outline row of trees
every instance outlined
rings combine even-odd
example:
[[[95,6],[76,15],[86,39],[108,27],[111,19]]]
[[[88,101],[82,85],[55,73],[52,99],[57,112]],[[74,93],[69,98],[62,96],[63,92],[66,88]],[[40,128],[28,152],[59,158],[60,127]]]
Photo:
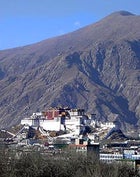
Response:
[[[85,155],[72,152],[64,152],[58,155],[48,155],[42,154],[38,152],[32,152],[28,153],[22,152],[14,152],[5,151],[5,150],[0,152],[0,177],[140,177],[136,171],[134,170],[132,166],[127,166],[129,165],[119,163],[115,163],[109,164],[100,162],[93,154],[89,154],[88,156]]]

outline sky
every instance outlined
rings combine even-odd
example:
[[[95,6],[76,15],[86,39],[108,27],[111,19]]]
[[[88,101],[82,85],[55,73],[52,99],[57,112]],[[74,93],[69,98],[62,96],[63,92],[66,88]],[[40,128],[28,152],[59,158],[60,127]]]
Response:
[[[65,34],[74,31],[87,25],[92,24],[100,20],[113,12],[123,10],[128,11],[137,15],[140,15],[140,0],[0,0],[0,50],[1,50],[23,46],[31,44],[53,37]]]

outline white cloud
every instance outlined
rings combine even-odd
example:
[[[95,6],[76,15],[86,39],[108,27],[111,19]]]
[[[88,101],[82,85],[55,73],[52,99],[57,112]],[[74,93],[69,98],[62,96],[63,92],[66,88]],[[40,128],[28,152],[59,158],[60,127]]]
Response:
[[[65,34],[64,30],[60,29],[58,33],[60,35],[61,35]]]
[[[81,24],[80,21],[76,21],[75,23],[74,21],[74,26],[79,28],[80,26],[81,28]]]

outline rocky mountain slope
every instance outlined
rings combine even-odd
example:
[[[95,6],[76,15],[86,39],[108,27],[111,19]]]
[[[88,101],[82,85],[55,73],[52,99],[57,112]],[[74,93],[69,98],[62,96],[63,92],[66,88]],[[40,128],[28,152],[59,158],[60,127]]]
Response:
[[[90,25],[68,34],[53,38],[48,39],[32,45],[1,51],[0,52],[0,127],[8,127],[19,123],[22,118],[32,114],[32,112],[41,111],[50,107],[61,106],[68,106],[74,108],[84,108],[89,113],[96,113],[96,118],[105,121],[107,120],[112,121],[116,120],[120,122],[121,128],[126,132],[130,132],[135,126],[135,131],[140,125],[140,29],[140,16],[134,15],[128,12],[120,11],[110,15],[98,22]]]

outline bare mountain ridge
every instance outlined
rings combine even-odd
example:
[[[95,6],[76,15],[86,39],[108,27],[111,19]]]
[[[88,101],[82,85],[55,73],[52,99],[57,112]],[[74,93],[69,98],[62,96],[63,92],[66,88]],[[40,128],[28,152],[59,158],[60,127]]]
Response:
[[[119,120],[123,130],[127,127],[126,131],[129,131],[132,125],[139,126],[140,110],[140,34],[140,17],[124,11],[120,11],[110,15],[96,23],[80,29],[74,32],[61,36],[45,40],[35,44],[23,47],[8,50],[0,51],[0,98],[0,117],[1,127],[6,126],[10,126],[19,122],[21,118],[31,114],[36,111],[45,109],[51,106],[57,106],[62,105],[67,106],[84,108],[90,113],[95,112],[98,119],[107,120]]]

